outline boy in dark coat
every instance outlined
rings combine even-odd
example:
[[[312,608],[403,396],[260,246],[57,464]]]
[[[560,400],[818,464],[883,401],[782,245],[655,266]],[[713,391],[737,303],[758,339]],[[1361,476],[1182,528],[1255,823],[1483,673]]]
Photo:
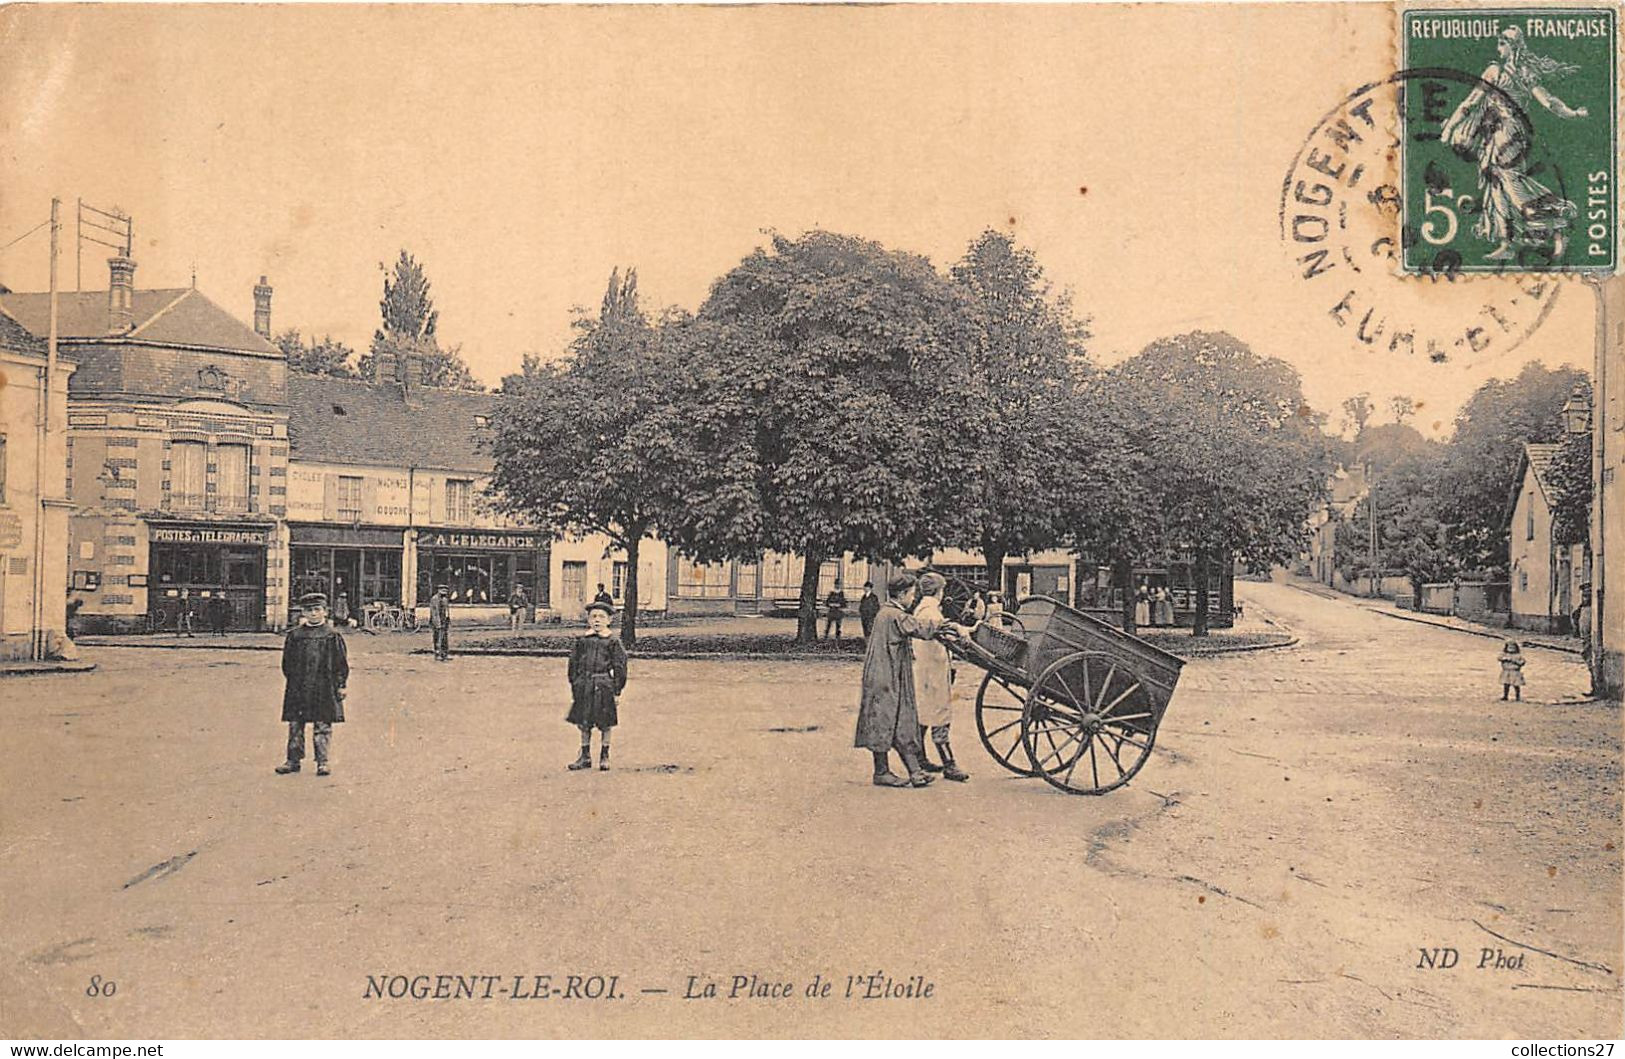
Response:
[[[880,601],[874,592],[872,582],[866,581],[863,586],[863,594],[859,602],[858,611],[863,630],[863,635],[866,640],[871,637],[874,623],[881,606]]]
[[[867,648],[862,677],[862,689],[854,745],[872,751],[874,767],[873,784],[886,787],[925,787],[934,779],[924,771],[913,679],[913,654],[911,638],[926,638],[931,635],[908,611],[917,594],[916,578],[906,572],[888,582],[888,600],[879,612]],[[906,779],[890,772],[889,752],[896,748],[910,776]]]
[[[586,607],[590,630],[573,644],[567,674],[572,691],[572,706],[566,720],[580,730],[581,741],[579,757],[568,767],[572,772],[591,768],[590,745],[592,728],[598,728],[601,737],[600,770],[608,771],[611,729],[618,723],[617,695],[624,689],[627,677],[627,654],[619,639],[608,632],[613,605],[596,601]]]
[[[327,620],[327,597],[320,593],[309,593],[300,598],[301,619],[286,635],[281,668],[286,680],[282,719],[288,723],[287,758],[275,771],[282,776],[300,771],[305,746],[304,725],[312,724],[318,776],[329,776],[329,750],[333,723],[343,722],[343,700],[349,672],[345,640]]]

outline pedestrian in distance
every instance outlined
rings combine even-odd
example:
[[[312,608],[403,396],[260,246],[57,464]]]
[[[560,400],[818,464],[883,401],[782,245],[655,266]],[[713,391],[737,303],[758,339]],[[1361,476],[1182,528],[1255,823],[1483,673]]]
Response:
[[[227,599],[223,595],[217,595],[211,600],[210,609],[210,618],[211,628],[214,634],[221,637],[225,636],[229,622],[230,605]]]
[[[429,603],[429,622],[433,638],[434,656],[437,661],[449,661],[450,598],[448,585],[439,585]]]
[[[873,785],[885,787],[925,787],[935,779],[922,768],[918,712],[915,699],[912,640],[923,636],[921,626],[908,611],[915,601],[917,588],[915,575],[903,572],[888,583],[888,598],[877,614],[872,635],[867,643],[854,745],[873,753]],[[906,779],[890,771],[889,754],[895,749],[909,775]]]
[[[593,602],[599,604],[605,605],[609,607],[611,616],[613,616],[614,604],[613,598],[603,583],[597,583],[597,590]]]
[[[845,608],[847,603],[840,581],[836,580],[831,590],[826,597],[826,617],[823,638],[828,639],[833,628],[835,642],[840,643]]]
[[[308,593],[300,598],[300,620],[286,635],[281,666],[285,681],[282,718],[288,725],[286,760],[274,770],[280,776],[299,772],[305,751],[305,726],[312,726],[317,776],[329,776],[332,724],[344,722],[343,706],[349,671],[345,639],[328,620],[328,598],[322,593]]]
[[[1525,683],[1523,672],[1526,660],[1522,655],[1519,645],[1516,640],[1507,640],[1498,660],[1501,668],[1501,681],[1503,685],[1503,702],[1511,695],[1515,695],[1517,701],[1521,701],[1521,690]]]
[[[872,581],[865,581],[863,585],[863,595],[859,600],[858,611],[865,641],[871,637],[876,617],[881,607],[880,599],[875,594]]]
[[[177,631],[187,637],[195,637],[194,626],[195,615],[190,590],[186,588],[180,589],[179,608],[177,619]]]
[[[946,579],[940,574],[928,571],[918,581],[918,599],[911,615],[919,628],[919,638],[911,644],[913,651],[913,675],[921,750],[921,765],[927,772],[941,772],[946,779],[962,783],[970,778],[956,763],[950,744],[951,704],[953,679],[951,661],[947,648],[937,637],[944,634],[969,638],[971,629],[948,622],[941,609],[942,595],[946,587]],[[924,746],[928,729],[941,761],[940,766],[930,761]]]
[[[611,731],[618,723],[617,698],[626,685],[628,656],[620,640],[612,635],[609,629],[613,606],[594,600],[586,609],[589,630],[573,646],[566,673],[572,694],[572,705],[566,719],[580,731],[580,754],[567,768],[572,771],[591,769],[591,734],[595,727],[600,733],[599,770],[609,771]]]
[[[524,620],[529,601],[528,596],[523,584],[515,582],[508,598],[508,604],[510,612],[510,631],[517,631]]]
[[[1592,624],[1592,586],[1590,582],[1580,584],[1579,593],[1580,603],[1573,611],[1571,618],[1573,632],[1581,641],[1582,658],[1587,670],[1589,683],[1587,697],[1596,696],[1596,671],[1594,667],[1594,642]]]

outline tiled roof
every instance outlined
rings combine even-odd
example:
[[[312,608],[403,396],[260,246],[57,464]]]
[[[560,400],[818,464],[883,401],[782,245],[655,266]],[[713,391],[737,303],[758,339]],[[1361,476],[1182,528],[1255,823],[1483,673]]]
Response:
[[[1525,456],[1541,490],[1549,502],[1553,494],[1549,481],[1550,468],[1561,446],[1557,443],[1541,443],[1525,442]]]
[[[500,399],[498,395],[419,386],[409,406],[399,383],[382,384],[289,372],[287,382],[291,458],[320,462],[488,472],[493,464],[490,456],[477,450],[480,429],[474,417],[488,415]]]
[[[8,350],[42,356],[46,355],[46,341],[28,330],[0,307],[0,347]]]
[[[273,354],[279,352],[276,346],[193,288],[135,290],[132,301],[133,329],[125,337],[159,342]],[[58,293],[58,335],[66,339],[91,339],[109,336],[108,294],[107,290]],[[49,297],[47,293],[0,293],[0,307],[35,334],[45,335],[49,328]]]

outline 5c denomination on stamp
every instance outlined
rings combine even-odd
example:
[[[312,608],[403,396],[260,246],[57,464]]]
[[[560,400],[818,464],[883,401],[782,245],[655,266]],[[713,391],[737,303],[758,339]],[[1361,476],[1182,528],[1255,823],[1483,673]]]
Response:
[[[1617,262],[1617,15],[1612,7],[1449,8],[1410,8],[1400,16],[1401,66],[1408,74],[1401,112],[1402,269],[1408,273],[1613,271]]]

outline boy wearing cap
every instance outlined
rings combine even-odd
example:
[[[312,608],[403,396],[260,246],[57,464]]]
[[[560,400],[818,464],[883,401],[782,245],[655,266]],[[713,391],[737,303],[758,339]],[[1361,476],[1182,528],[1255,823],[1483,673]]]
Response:
[[[282,718],[288,725],[287,760],[274,770],[281,776],[299,772],[304,754],[306,723],[313,726],[315,760],[319,777],[329,775],[329,750],[333,723],[343,722],[343,702],[349,671],[345,641],[327,619],[327,597],[320,593],[308,593],[300,598],[300,620],[286,635],[281,668],[286,681]]]
[[[572,691],[572,706],[566,720],[579,729],[581,740],[579,757],[567,767],[574,772],[591,768],[590,744],[592,728],[598,728],[601,737],[600,770],[608,771],[611,729],[618,723],[617,696],[624,688],[627,677],[627,654],[619,639],[610,634],[609,627],[613,606],[595,599],[586,609],[589,631],[577,640],[572,649],[567,674]]]

